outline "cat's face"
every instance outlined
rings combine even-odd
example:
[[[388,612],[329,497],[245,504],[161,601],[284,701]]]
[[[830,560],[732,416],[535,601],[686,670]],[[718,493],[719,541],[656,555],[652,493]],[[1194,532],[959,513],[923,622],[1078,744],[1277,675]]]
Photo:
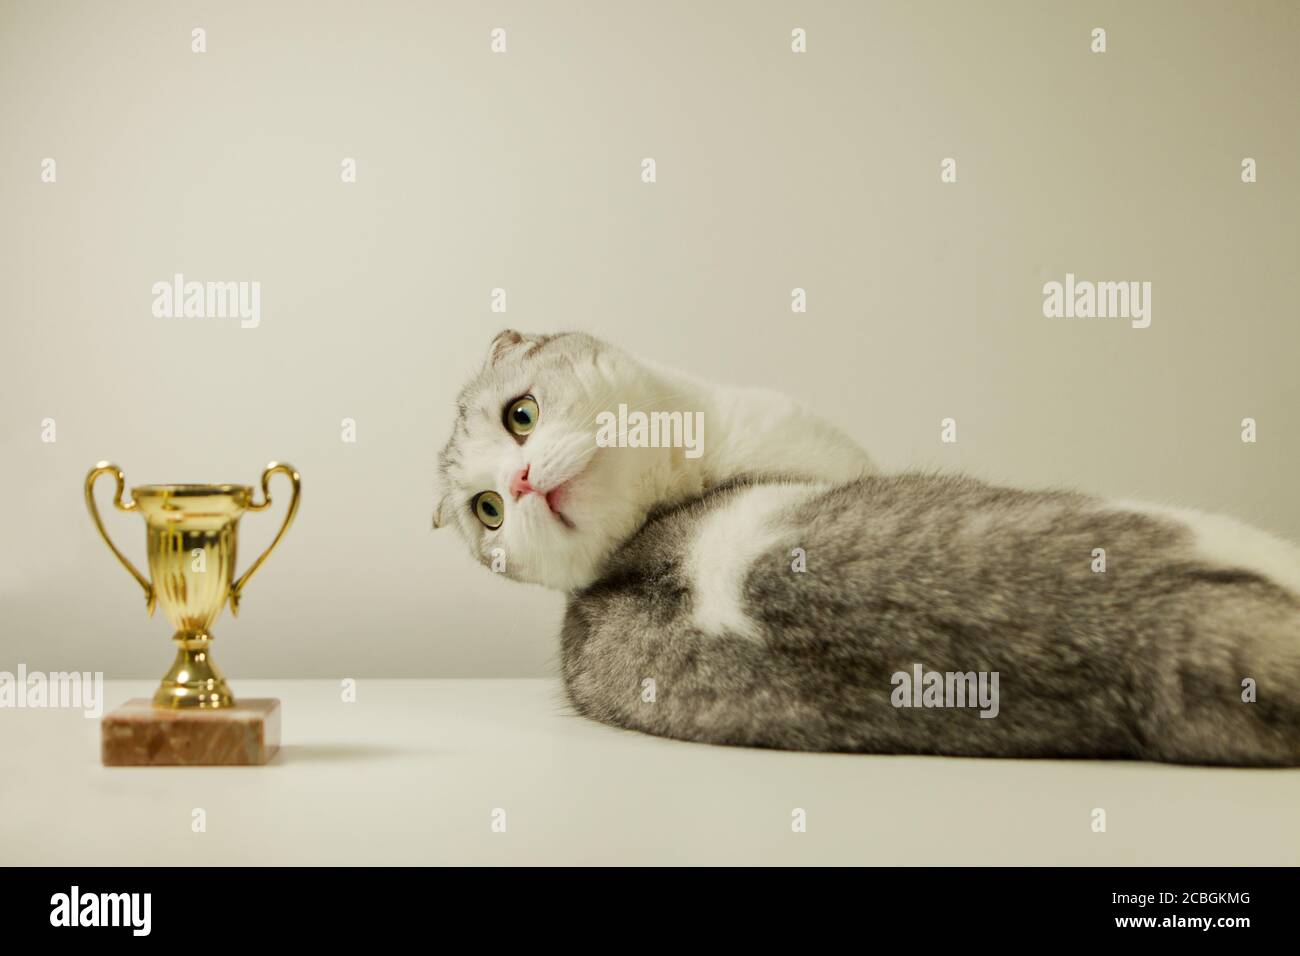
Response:
[[[438,498],[434,526],[455,525],[480,563],[513,578],[568,591],[593,582],[604,559],[643,524],[659,495],[671,450],[597,447],[596,415],[624,403],[635,406],[656,400],[654,376],[624,354],[583,333],[528,337],[508,330],[494,339],[485,365],[460,393],[453,434],[440,456]]]

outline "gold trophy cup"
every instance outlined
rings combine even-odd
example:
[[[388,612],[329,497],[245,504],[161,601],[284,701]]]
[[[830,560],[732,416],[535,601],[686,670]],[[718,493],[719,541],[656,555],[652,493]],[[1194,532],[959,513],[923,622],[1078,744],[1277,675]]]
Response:
[[[270,463],[261,476],[262,503],[253,502],[253,487],[238,485],[148,485],[131,488],[131,501],[123,503],[124,474],[115,464],[100,461],[88,474],[85,483],[85,499],[94,523],[110,550],[143,588],[150,617],[159,603],[176,631],[172,638],[179,651],[153,698],[153,708],[176,710],[233,708],[236,703],[224,677],[210,657],[211,627],[228,598],[233,615],[237,615],[243,588],[282,539],[297,513],[300,494],[300,473],[285,463]],[[271,545],[238,578],[234,579],[239,519],[247,511],[263,511],[270,507],[269,480],[279,471],[292,481],[292,495],[285,518]],[[142,513],[147,526],[147,550],[150,579],[143,576],[110,540],[94,502],[94,482],[103,474],[112,474],[117,482],[113,505],[120,511]]]

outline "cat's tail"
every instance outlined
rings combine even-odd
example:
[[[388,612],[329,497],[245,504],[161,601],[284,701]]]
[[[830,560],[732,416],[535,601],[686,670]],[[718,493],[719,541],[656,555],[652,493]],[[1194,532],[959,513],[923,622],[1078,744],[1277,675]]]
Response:
[[[1288,589],[1249,572],[1205,571],[1182,595],[1187,613],[1180,642],[1156,653],[1143,683],[1150,682],[1150,713],[1137,715],[1144,758],[1177,762],[1267,766],[1300,766],[1300,599]]]

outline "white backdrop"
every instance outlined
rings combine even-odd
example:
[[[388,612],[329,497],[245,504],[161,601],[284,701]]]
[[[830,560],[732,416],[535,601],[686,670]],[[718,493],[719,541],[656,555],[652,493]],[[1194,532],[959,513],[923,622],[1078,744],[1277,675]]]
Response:
[[[563,598],[496,578],[473,563],[450,534],[430,531],[434,456],[446,437],[453,395],[499,328],[591,330],[640,355],[719,380],[792,392],[862,441],[885,467],[958,466],[987,478],[1219,509],[1300,539],[1297,304],[1300,8],[1290,3],[813,3],[466,3],[0,3],[0,670],[105,670],[109,676],[159,677],[172,657],[165,620],[145,620],[140,592],[99,541],[80,499],[83,475],[101,457],[121,464],[130,483],[255,482],[267,460],[289,460],[302,472],[305,496],[296,525],[248,589],[239,620],[218,620],[216,656],[237,687],[240,676],[531,676],[551,670]],[[1071,272],[1084,279],[1152,282],[1152,324],[1044,318],[1042,286]],[[261,322],[154,317],[152,285],[179,272],[189,279],[260,282]],[[142,520],[110,513],[107,524],[134,561],[144,563]],[[243,561],[266,545],[280,516],[243,519]],[[958,442],[940,443],[942,418],[958,421]],[[1258,442],[1241,442],[1242,418],[1257,420]],[[506,289],[507,313],[490,311],[492,289]],[[806,289],[808,312],[791,312],[792,289]],[[1257,161],[1258,182],[1241,182],[1245,157]],[[957,182],[940,181],[944,158],[956,159]],[[1107,51],[1092,52],[1094,27],[1106,29]],[[792,30],[806,30],[806,53],[792,52]],[[356,443],[342,441],[342,420],[356,420]],[[655,159],[657,181],[642,182],[644,158]],[[492,52],[493,29],[505,29],[505,53]]]

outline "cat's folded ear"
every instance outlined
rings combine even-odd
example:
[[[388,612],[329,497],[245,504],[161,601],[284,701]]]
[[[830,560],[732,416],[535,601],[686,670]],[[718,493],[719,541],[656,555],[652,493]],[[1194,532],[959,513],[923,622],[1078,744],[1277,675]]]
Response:
[[[487,362],[489,366],[496,364],[499,360],[519,346],[537,341],[539,337],[525,335],[513,329],[506,329],[497,334],[494,338],[490,347]]]
[[[432,528],[436,530],[445,526],[450,517],[450,495],[439,491],[432,517]]]

